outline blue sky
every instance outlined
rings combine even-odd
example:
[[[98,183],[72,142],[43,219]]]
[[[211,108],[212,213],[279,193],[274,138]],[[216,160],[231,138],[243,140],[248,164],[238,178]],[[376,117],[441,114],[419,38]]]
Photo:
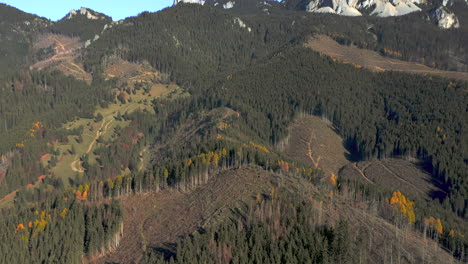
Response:
[[[173,4],[173,0],[0,0],[1,3],[4,3],[17,8],[28,13],[36,14],[40,16],[48,18],[54,21],[58,20],[65,16],[71,9],[78,9],[81,7],[87,7],[110,16],[115,20],[119,20],[130,16],[134,16],[144,11],[148,11],[152,12],[160,10]]]

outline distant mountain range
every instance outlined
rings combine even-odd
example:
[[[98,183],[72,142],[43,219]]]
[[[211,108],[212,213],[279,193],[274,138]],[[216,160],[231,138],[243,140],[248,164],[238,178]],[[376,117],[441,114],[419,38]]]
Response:
[[[336,14],[344,16],[359,16],[368,15],[382,17],[400,16],[415,12],[422,11],[426,12],[435,22],[440,28],[447,29],[460,27],[460,23],[455,12],[460,8],[468,8],[468,0],[443,0],[442,2],[438,0],[393,0],[389,1],[385,0],[315,0],[311,1],[307,0],[283,0],[280,4],[286,7],[302,10],[309,12]],[[174,5],[180,3],[207,4],[228,9],[235,8],[238,4],[242,5],[246,1],[238,0],[221,0],[217,1],[211,0],[175,0]],[[276,1],[257,1],[257,6],[262,8],[267,13],[269,7],[278,5]]]

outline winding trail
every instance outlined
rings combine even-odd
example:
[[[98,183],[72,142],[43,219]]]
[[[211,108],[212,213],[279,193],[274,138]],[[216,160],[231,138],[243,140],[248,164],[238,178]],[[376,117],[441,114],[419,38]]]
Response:
[[[105,123],[106,121],[104,118],[99,129],[97,130],[95,138],[92,141],[88,147],[88,148],[85,154],[89,154],[93,148],[96,143],[98,138],[104,133],[106,133],[109,126],[114,120],[114,118],[112,118],[109,122]],[[85,172],[83,168],[81,168],[81,164],[80,164],[80,168],[78,168],[77,164],[81,163],[79,158],[75,160],[70,164],[71,169],[75,172],[83,173]]]
[[[317,138],[312,133],[310,136],[309,140],[301,139],[303,142],[307,144],[307,151],[306,155],[312,162],[314,166],[318,168],[319,167],[319,163],[321,159],[320,155],[316,160],[315,160],[312,154],[312,146],[311,146],[313,139]]]
[[[80,173],[84,173],[85,171],[81,166],[81,164],[79,169],[77,166],[78,163],[79,165],[80,160],[78,159],[74,161],[70,164],[72,171]]]
[[[357,163],[352,163],[353,168],[356,169],[363,178],[372,184],[376,184],[374,182],[367,177],[364,173],[365,169],[370,165],[366,165],[362,170],[357,167],[356,164]]]
[[[411,186],[416,190],[420,192],[424,195],[426,195],[426,193],[420,190],[421,189],[412,183],[403,178],[397,174],[395,173],[383,163],[381,162],[379,162],[379,165],[385,169],[388,172],[396,178],[405,183]]]
[[[70,74],[80,79],[90,82],[92,78],[84,69],[83,67],[73,62],[78,55],[77,50],[82,47],[78,39],[74,38],[61,37],[53,34],[48,34],[47,39],[53,43],[54,53],[52,57],[36,62],[34,65],[30,66],[30,69],[36,69],[40,70],[47,67],[51,66],[54,68],[58,69],[66,74]]]

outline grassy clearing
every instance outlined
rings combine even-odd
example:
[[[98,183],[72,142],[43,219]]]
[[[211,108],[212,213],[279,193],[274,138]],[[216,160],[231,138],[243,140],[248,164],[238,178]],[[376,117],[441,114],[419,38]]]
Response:
[[[151,102],[154,99],[162,96],[166,97],[183,96],[184,92],[177,85],[173,84],[166,85],[160,84],[153,84],[150,90],[146,93],[142,90],[137,90],[135,94],[126,94],[127,103],[123,104],[119,102],[110,105],[106,108],[99,107],[95,112],[95,116],[102,115],[103,119],[97,122],[93,119],[81,118],[63,125],[67,130],[82,129],[80,136],[69,136],[67,144],[56,143],[54,146],[59,154],[57,158],[58,162],[50,171],[55,175],[62,178],[64,184],[68,185],[77,175],[84,172],[79,159],[85,155],[89,156],[88,162],[92,164],[96,162],[96,157],[92,152],[100,145],[96,139],[101,138],[107,141],[111,141],[116,137],[115,128],[119,127],[123,128],[129,125],[131,121],[116,120],[115,118],[118,114],[122,114],[145,110],[154,113]],[[48,159],[43,161],[45,165],[50,160],[50,156]]]

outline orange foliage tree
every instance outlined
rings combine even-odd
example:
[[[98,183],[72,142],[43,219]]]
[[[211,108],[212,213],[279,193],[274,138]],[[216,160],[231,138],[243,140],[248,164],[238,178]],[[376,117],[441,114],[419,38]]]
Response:
[[[19,230],[24,230],[25,228],[26,227],[22,224],[19,224],[16,228],[16,232],[21,231]]]

